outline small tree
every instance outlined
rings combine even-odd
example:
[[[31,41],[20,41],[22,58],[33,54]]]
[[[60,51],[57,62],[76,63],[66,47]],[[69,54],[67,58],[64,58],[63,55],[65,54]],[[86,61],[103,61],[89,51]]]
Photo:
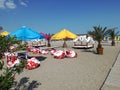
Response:
[[[115,38],[119,33],[119,31],[116,31],[116,28],[111,28],[113,29],[109,29],[109,34],[112,40],[111,45],[114,46],[115,46]]]
[[[18,44],[21,42],[19,41],[14,37],[6,36],[0,36],[0,59],[1,59],[4,53],[4,52],[9,51],[9,47],[12,45],[17,43]]]
[[[98,55],[99,53],[99,52],[98,49],[101,49],[102,51],[103,48],[101,43],[104,36],[104,35],[108,33],[107,27],[104,27],[103,29],[103,27],[99,25],[100,26],[93,26],[94,31],[88,31],[88,34],[92,35],[94,39],[98,42],[97,51]],[[100,53],[101,54],[103,54],[103,52]]]
[[[0,31],[4,30],[3,29],[2,25],[1,27],[0,25]]]
[[[0,36],[0,69],[3,73],[2,74],[0,73],[1,74],[0,77],[0,90],[8,90],[16,84],[16,80],[15,82],[14,77],[16,74],[16,73],[20,74],[23,70],[26,64],[26,60],[22,60],[20,64],[18,65],[16,65],[13,67],[12,68],[4,67],[4,61],[2,61],[2,57],[5,51],[8,51],[10,46],[16,43],[20,44],[19,43],[19,41],[14,37],[10,37],[6,36],[8,37],[2,36]]]
[[[0,70],[2,70],[3,74],[1,74],[0,79],[0,90],[8,90],[16,85],[17,83],[14,78],[16,77],[14,76],[18,73],[19,75],[23,70],[26,65],[26,60],[21,60],[20,64],[18,65],[14,65],[12,68],[4,67],[4,61],[1,60],[0,63]]]

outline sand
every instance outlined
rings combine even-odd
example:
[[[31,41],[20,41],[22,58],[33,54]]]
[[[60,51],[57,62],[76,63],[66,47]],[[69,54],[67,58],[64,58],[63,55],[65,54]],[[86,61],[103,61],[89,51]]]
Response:
[[[27,81],[26,85],[28,85],[30,89],[32,85],[38,83],[40,84],[35,88],[33,89],[36,90],[100,90],[112,66],[113,65],[120,50],[120,44],[118,43],[117,42],[116,46],[110,46],[110,44],[105,44],[103,45],[104,51],[103,55],[101,55],[95,54],[96,50],[96,43],[94,48],[89,50],[79,49],[75,49],[71,48],[73,44],[72,42],[67,42],[68,47],[67,49],[75,50],[74,51],[78,54],[77,58],[71,58],[57,59],[53,58],[53,57],[50,53],[46,55],[41,55],[44,57],[45,57],[43,61],[41,58],[41,63],[40,67],[32,70],[27,70],[25,69],[20,75],[16,75],[16,80],[18,80],[18,81],[23,78],[24,81],[26,77]],[[51,44],[53,45],[51,46],[62,46],[62,44],[63,42],[56,41],[58,42],[53,41]],[[62,48],[56,48],[59,49],[64,49]],[[33,55],[31,54],[29,53],[29,55]]]

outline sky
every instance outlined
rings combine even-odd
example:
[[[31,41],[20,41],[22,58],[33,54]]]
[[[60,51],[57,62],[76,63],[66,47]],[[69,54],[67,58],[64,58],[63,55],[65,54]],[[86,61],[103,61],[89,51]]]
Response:
[[[117,31],[118,30],[120,30],[120,0],[0,0],[0,26],[2,26],[4,31],[12,32],[24,26],[28,27],[38,32],[42,32],[52,34],[54,34],[62,30],[62,29],[66,29],[76,34],[84,34],[88,32],[86,31],[91,31],[93,30],[93,26],[99,26],[110,28],[118,27]]]

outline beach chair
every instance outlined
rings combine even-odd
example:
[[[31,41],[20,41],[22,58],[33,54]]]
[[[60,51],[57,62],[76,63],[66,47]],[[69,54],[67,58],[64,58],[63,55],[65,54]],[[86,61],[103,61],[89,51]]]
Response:
[[[27,60],[27,64],[26,69],[31,70],[39,67],[40,65],[40,61],[34,57],[31,58]]]
[[[60,50],[58,50],[53,53],[54,58],[58,59],[62,59],[65,58],[65,54],[64,51]]]
[[[7,59],[7,67],[12,67],[16,64],[19,64],[20,62],[20,60],[19,60],[16,52],[12,52],[14,53],[8,53],[6,57]]]
[[[77,53],[73,50],[66,50],[65,53],[66,57],[71,58],[76,58],[77,57]]]

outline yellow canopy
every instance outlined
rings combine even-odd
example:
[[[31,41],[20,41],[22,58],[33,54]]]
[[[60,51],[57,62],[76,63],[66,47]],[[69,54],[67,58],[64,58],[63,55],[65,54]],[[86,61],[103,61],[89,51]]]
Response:
[[[6,36],[11,33],[8,33],[10,32],[5,31],[1,33],[0,34],[2,36]]]
[[[63,39],[64,41],[63,46],[63,48],[66,48],[67,46],[66,41],[64,40],[68,39],[74,39],[78,37],[77,35],[65,29],[62,30],[56,34],[51,37],[52,40],[59,40]]]
[[[77,35],[69,31],[69,30],[64,29],[62,30],[51,37],[52,40],[56,40],[65,39],[74,39],[78,37]]]

